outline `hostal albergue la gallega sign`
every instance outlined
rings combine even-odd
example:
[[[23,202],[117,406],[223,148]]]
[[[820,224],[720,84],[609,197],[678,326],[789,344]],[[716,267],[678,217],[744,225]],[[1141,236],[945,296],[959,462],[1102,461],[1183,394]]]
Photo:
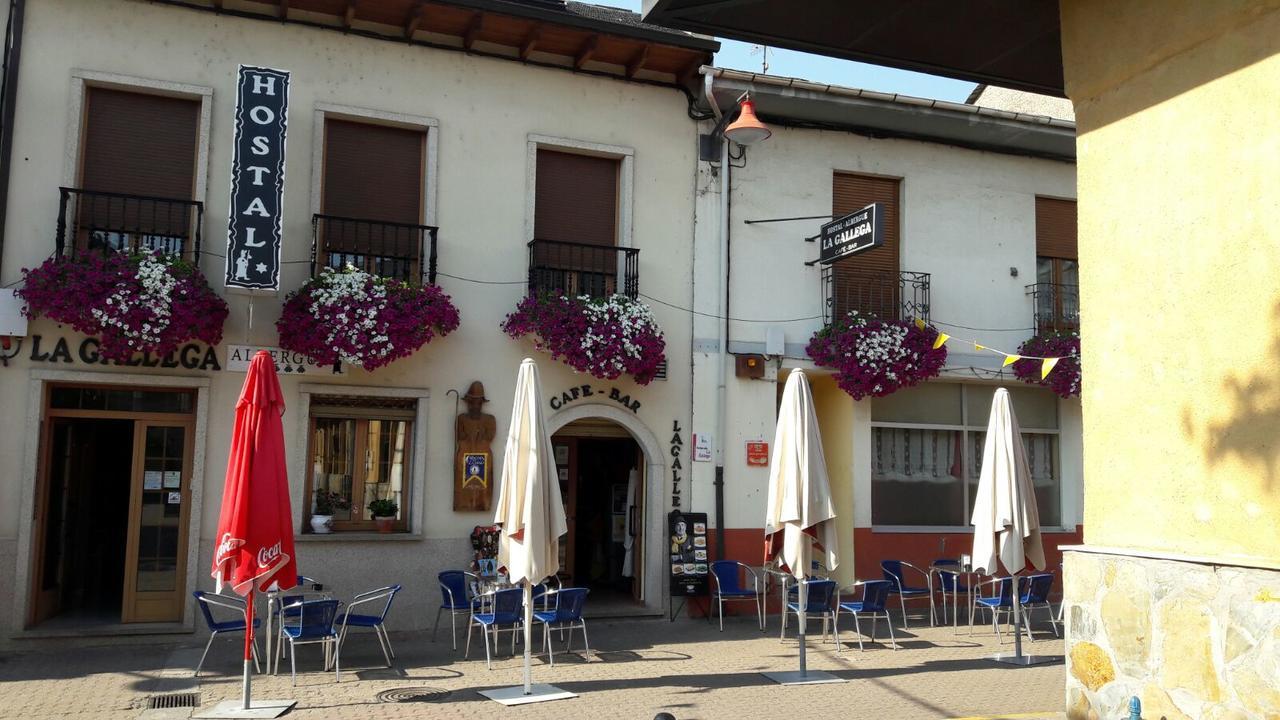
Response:
[[[239,69],[237,87],[225,280],[226,287],[272,291],[278,290],[282,233],[282,206],[285,166],[285,148],[290,74],[285,71],[242,65]]]

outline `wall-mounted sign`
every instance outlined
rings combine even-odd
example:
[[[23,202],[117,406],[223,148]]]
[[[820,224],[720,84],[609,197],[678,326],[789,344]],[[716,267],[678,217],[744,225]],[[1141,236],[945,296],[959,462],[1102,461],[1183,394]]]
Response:
[[[683,467],[681,457],[684,445],[681,428],[677,419],[673,423],[673,434],[670,441],[670,454],[672,458],[671,470],[672,478],[672,493],[671,504],[673,509],[679,509],[681,505],[681,497],[682,491],[681,486]]]
[[[282,205],[285,165],[285,148],[290,74],[286,71],[241,65],[239,69],[234,127],[230,212],[229,216],[225,280],[225,286],[261,290],[277,290],[279,286],[279,270],[282,235]]]
[[[884,206],[879,203],[874,203],[859,210],[822,225],[819,233],[820,249],[819,263],[828,264],[840,258],[864,252],[884,244]]]
[[[768,467],[769,462],[769,443],[764,441],[748,441],[746,444],[746,460],[748,466]]]
[[[27,356],[30,361],[52,363],[129,366],[140,367],[182,368],[190,370],[222,370],[213,348],[195,343],[188,343],[162,356],[150,352],[136,353],[127,361],[110,360],[100,354],[100,341],[93,337],[86,337],[77,343],[64,337],[46,338],[41,335],[32,335],[30,339],[30,351]],[[20,339],[15,345],[19,351],[22,345]]]
[[[228,345],[227,352],[226,370],[233,372],[246,372],[253,357],[258,351],[267,351],[271,357],[278,373],[293,374],[315,373],[322,374],[344,374],[341,365],[336,366],[316,364],[302,354],[273,347],[238,345]]]
[[[705,433],[695,433],[693,436],[694,443],[693,450],[693,460],[696,462],[710,462],[712,459],[712,440],[711,436]]]
[[[558,410],[578,400],[590,397],[606,397],[610,400],[617,402],[634,413],[638,413],[641,403],[637,400],[633,400],[629,394],[625,394],[617,388],[612,387],[606,392],[605,388],[595,387],[588,384],[583,384],[568,389],[558,394],[551,394],[549,404],[552,410]]]

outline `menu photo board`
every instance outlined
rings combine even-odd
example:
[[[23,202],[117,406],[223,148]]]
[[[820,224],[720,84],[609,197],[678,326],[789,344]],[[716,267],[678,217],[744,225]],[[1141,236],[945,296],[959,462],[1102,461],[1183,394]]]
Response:
[[[706,513],[673,511],[668,516],[668,541],[670,576],[670,594],[674,597],[694,597],[707,595],[709,587],[709,568]]]

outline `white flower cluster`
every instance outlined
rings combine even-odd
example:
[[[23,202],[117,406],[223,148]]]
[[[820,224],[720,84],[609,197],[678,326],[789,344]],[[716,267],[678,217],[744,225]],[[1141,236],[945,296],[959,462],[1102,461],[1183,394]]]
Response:
[[[326,344],[335,348],[342,362],[353,365],[362,365],[370,358],[382,358],[392,352],[394,348],[379,321],[379,310],[386,302],[386,288],[382,284],[369,282],[372,276],[349,263],[342,272],[326,269],[312,294],[311,315],[319,321],[331,320],[332,324],[326,337]],[[371,312],[353,318],[340,309],[358,305],[369,307]],[[322,309],[340,307],[339,312],[331,315]],[[357,355],[353,348],[360,348],[364,351]],[[341,344],[337,342],[341,336],[346,342]]]
[[[845,353],[846,357],[854,356],[860,365],[873,368],[882,373],[887,380],[898,381],[898,374],[891,369],[903,360],[907,360],[905,369],[914,369],[915,362],[919,360],[919,354],[909,351],[904,344],[909,332],[907,327],[900,325],[886,325],[876,330],[862,333],[853,353]],[[856,311],[849,313],[848,321],[851,326],[864,327],[868,324],[866,319],[859,317]],[[878,385],[873,389],[878,392],[883,388]]]
[[[148,255],[139,263],[138,278],[143,291],[135,297],[130,285],[121,281],[105,300],[105,307],[92,308],[92,315],[104,326],[116,327],[127,340],[127,346],[142,349],[158,344],[164,331],[169,325],[174,291],[177,281],[168,271],[168,263]],[[143,306],[150,314],[150,319],[135,327],[128,322],[127,316],[137,306]]]
[[[586,296],[577,298],[584,303],[589,329],[580,340],[580,348],[593,362],[597,360],[597,351],[607,351],[612,344],[620,344],[625,356],[637,360],[642,358],[642,349],[634,340],[641,333],[660,334],[660,330],[650,308],[645,304],[620,294],[615,294],[602,301]],[[611,318],[618,322],[621,332],[615,337],[598,333],[597,329],[605,326]],[[613,355],[610,360],[611,367],[621,374],[627,370],[622,356]]]

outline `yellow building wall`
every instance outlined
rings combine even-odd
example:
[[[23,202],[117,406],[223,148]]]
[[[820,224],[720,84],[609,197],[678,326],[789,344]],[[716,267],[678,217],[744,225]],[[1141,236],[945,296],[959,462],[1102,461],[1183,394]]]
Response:
[[[853,461],[854,403],[849,395],[840,390],[830,376],[808,374],[811,386],[829,477],[831,493],[836,512],[839,543],[837,550],[838,565],[832,577],[843,587],[854,582],[854,500]]]
[[[1078,127],[1080,278],[1084,337],[1085,540],[1088,544],[1160,551],[1267,564],[1280,560],[1280,2],[1213,0],[1064,0],[1061,8],[1066,90],[1075,104]]]

